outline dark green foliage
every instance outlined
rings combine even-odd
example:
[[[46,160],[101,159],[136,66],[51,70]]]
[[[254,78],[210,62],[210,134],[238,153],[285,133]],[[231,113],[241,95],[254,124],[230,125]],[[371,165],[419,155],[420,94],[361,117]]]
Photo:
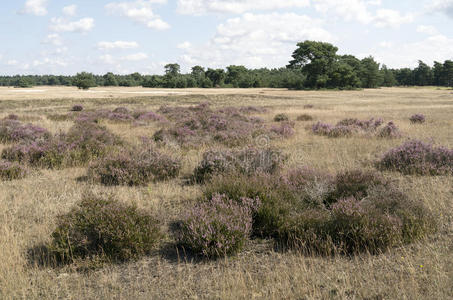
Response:
[[[95,78],[93,74],[85,72],[80,72],[82,73],[78,73],[73,79],[73,85],[79,88],[80,89],[88,90],[89,88],[97,86]]]
[[[277,122],[289,121],[289,116],[287,114],[281,113],[282,114],[278,114],[274,117],[274,121]]]
[[[138,258],[149,253],[156,245],[162,236],[157,222],[154,217],[134,206],[125,205],[110,196],[103,198],[88,194],[70,211],[66,214],[59,216],[57,226],[52,235],[52,240],[48,246],[50,253],[61,263],[71,263],[76,260],[94,257],[100,257],[108,261],[120,262]]]

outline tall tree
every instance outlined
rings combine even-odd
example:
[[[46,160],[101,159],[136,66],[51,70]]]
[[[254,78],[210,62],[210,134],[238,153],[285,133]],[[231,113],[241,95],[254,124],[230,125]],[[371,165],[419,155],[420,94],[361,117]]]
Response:
[[[361,60],[361,69],[359,74],[361,82],[363,88],[377,88],[381,80],[380,76],[379,67],[379,63],[376,62],[372,56],[367,57]]]

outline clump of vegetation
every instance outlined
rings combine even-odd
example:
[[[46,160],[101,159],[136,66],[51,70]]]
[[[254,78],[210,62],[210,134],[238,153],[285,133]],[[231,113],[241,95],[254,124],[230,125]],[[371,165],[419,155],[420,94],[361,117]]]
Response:
[[[426,119],[426,117],[422,114],[415,114],[410,117],[410,119],[411,123],[416,124],[420,124],[425,123]]]
[[[230,255],[238,253],[243,247],[252,232],[253,215],[260,206],[260,199],[251,199],[243,197],[239,199],[233,200],[224,195],[216,194],[207,200],[200,203],[190,210],[179,224],[178,237],[179,242],[196,253],[212,258]]]
[[[307,114],[302,114],[297,117],[297,121],[309,121],[313,120],[313,117],[311,115]]]
[[[278,114],[274,117],[274,121],[276,122],[280,122],[289,121],[289,116],[287,114],[281,113],[282,114]]]
[[[253,175],[257,173],[264,173],[275,174],[280,168],[286,159],[287,157],[277,150],[271,149],[260,149],[248,148],[248,149],[236,151],[228,150],[217,151],[213,150],[208,151],[203,154],[203,159],[197,168],[195,169],[193,177],[198,182],[203,182],[208,179],[213,175],[237,172],[248,175]]]
[[[164,115],[172,124],[156,132],[154,136],[154,141],[162,143],[170,143],[175,142],[182,146],[189,147],[198,147],[204,144],[209,144],[213,142],[221,143],[230,146],[235,146],[244,145],[250,142],[254,138],[263,134],[267,134],[271,138],[280,137],[279,132],[272,132],[265,125],[259,118],[247,116],[241,113],[237,108],[229,107],[216,110],[211,109],[208,103],[204,103],[199,105],[190,107],[172,107],[164,106],[159,109],[158,113]],[[281,132],[286,134],[287,130]]]
[[[410,198],[393,183],[373,172],[356,170],[340,173],[334,176],[307,168],[303,168],[290,171],[279,178],[261,175],[246,179],[238,175],[219,176],[212,179],[203,190],[207,198],[219,192],[234,200],[244,197],[259,197],[262,204],[254,216],[253,231],[257,235],[274,238],[281,246],[295,248],[307,253],[326,255],[339,254],[354,254],[362,252],[379,253],[398,245],[412,242],[425,236],[436,229],[436,225],[430,212],[419,202]]]
[[[58,217],[57,227],[52,234],[52,240],[48,246],[50,253],[61,263],[71,263],[77,260],[98,257],[104,260],[114,262],[120,262],[138,258],[149,253],[157,244],[162,236],[160,232],[159,225],[155,218],[146,212],[141,210],[134,206],[126,205],[111,197],[98,197],[88,193],[71,211]]]
[[[0,160],[0,180],[6,181],[20,179],[24,178],[27,174],[28,173],[27,168],[17,163],[8,161]]]
[[[0,142],[3,143],[12,142],[35,141],[40,139],[44,139],[49,138],[51,134],[48,130],[32,124],[23,124],[15,119],[6,118],[6,119],[0,120]]]
[[[314,108],[314,105],[310,104],[307,104],[302,107],[305,109],[310,109]]]
[[[379,131],[378,136],[382,138],[398,138],[402,135],[399,129],[393,122],[390,122]]]
[[[294,123],[292,122],[282,122],[277,126],[271,126],[270,131],[270,132],[275,134],[277,137],[281,137],[288,138],[294,135],[295,133],[294,127]]]
[[[93,181],[106,185],[127,185],[131,186],[140,185],[144,185],[150,182],[169,179],[178,176],[181,166],[181,161],[161,153],[154,149],[150,148],[141,151],[134,149],[126,151],[100,159],[91,165],[88,171],[88,178]]]
[[[313,125],[311,129],[314,134],[319,135],[326,136],[334,138],[343,137],[347,137],[357,133],[368,134],[376,134],[377,129],[383,124],[383,120],[381,118],[365,120],[353,119],[352,118],[342,120],[335,125],[319,122]]]
[[[411,140],[396,148],[389,150],[378,163],[378,167],[382,169],[397,171],[406,174],[433,175],[444,175],[453,174],[453,149],[449,149],[444,147],[436,147],[430,144],[417,140]]]
[[[74,105],[71,109],[71,111],[75,112],[79,112],[83,110],[83,106],[81,105]]]

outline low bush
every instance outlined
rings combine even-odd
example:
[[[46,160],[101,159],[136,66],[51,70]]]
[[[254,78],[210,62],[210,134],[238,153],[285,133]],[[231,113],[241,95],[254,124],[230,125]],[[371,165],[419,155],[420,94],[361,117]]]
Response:
[[[156,245],[162,237],[158,223],[154,217],[136,207],[123,204],[110,196],[102,198],[87,194],[69,213],[57,217],[57,226],[52,235],[52,240],[48,246],[50,253],[56,257],[57,261],[64,263],[71,263],[76,260],[97,257],[114,262],[120,262],[138,258],[149,253]]]
[[[310,104],[307,104],[302,107],[305,109],[310,109],[314,108],[314,105]]]
[[[24,178],[27,174],[27,168],[17,163],[13,163],[8,161],[0,160],[0,180],[6,181],[20,179]]]
[[[391,182],[374,172],[356,170],[343,172],[333,176],[308,168],[290,170],[280,178],[260,175],[245,179],[242,175],[217,176],[211,179],[204,189],[204,195],[208,197],[220,192],[231,199],[239,199],[243,197],[259,197],[262,204],[254,216],[253,232],[259,236],[275,238],[281,246],[299,249],[307,253],[326,255],[339,254],[354,254],[362,252],[379,253],[389,248],[422,238],[436,229],[436,224],[431,214],[420,202],[411,199]]]
[[[392,149],[385,153],[382,158],[377,164],[378,168],[385,170],[391,170],[400,172],[404,174],[435,175],[444,175],[453,174],[453,149],[449,149],[444,147],[436,147],[430,144],[417,140],[411,140],[398,147]]]
[[[424,115],[422,114],[415,114],[410,117],[410,119],[411,123],[415,124],[419,123],[420,124],[425,123],[426,119]]]
[[[288,138],[294,135],[295,133],[294,127],[294,123],[292,122],[282,122],[277,126],[271,126],[270,131],[272,133],[280,137]]]
[[[326,123],[318,122],[311,127],[312,132],[317,135],[327,136],[333,138],[344,137],[348,137],[358,133],[365,134],[376,134],[384,136],[382,133],[386,128],[377,133],[377,129],[383,124],[383,120],[380,118],[372,118],[368,120],[350,119],[344,119],[340,121],[335,125],[328,124]],[[389,123],[388,127],[392,124],[394,123]]]
[[[71,109],[71,111],[75,112],[79,112],[83,110],[83,106],[81,105],[74,105]]]
[[[106,185],[127,185],[131,186],[140,185],[144,185],[150,182],[169,179],[178,176],[181,166],[180,161],[151,148],[143,150],[134,150],[124,151],[120,153],[103,158],[93,163],[88,170],[88,178],[93,181]]]
[[[281,113],[282,114],[278,114],[274,117],[274,121],[277,122],[289,121],[289,116],[287,114]]]
[[[51,136],[48,130],[31,124],[24,124],[14,119],[4,119],[0,121],[0,143],[15,142],[31,141],[35,141],[41,139],[45,139]]]
[[[311,115],[307,114],[302,114],[297,117],[297,121],[309,121],[313,120],[313,117]]]
[[[248,175],[254,175],[258,173],[265,173],[274,174],[279,170],[282,164],[286,161],[287,157],[279,151],[272,149],[261,149],[247,148],[249,149],[235,151],[227,150],[220,151],[212,150],[208,151],[203,154],[203,159],[197,168],[195,169],[193,177],[196,182],[203,182],[214,175],[231,173],[236,172]]]
[[[252,225],[253,215],[260,206],[260,202],[259,198],[251,199],[243,197],[237,200],[233,200],[224,195],[216,194],[207,200],[198,204],[188,212],[180,223],[178,235],[178,240],[181,244],[186,246],[196,253],[212,258],[230,255],[238,253],[243,247],[252,232]]]
[[[402,135],[399,129],[393,122],[390,122],[380,130],[378,134],[378,137],[385,138],[398,138]]]

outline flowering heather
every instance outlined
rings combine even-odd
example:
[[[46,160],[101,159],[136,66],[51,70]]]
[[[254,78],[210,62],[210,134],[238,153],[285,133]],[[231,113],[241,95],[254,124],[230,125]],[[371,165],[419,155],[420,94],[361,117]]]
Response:
[[[366,134],[371,133],[375,133],[378,128],[383,124],[383,120],[380,118],[375,119],[373,118],[369,120],[346,119],[339,121],[334,127],[333,125],[320,122],[318,122],[312,126],[312,132],[317,135],[321,135],[330,137],[334,138],[351,136],[356,133],[362,133]]]
[[[419,123],[420,124],[425,123],[426,119],[424,115],[422,114],[415,114],[410,117],[410,119],[411,123],[415,124]]]
[[[49,252],[61,263],[71,263],[75,260],[89,258],[97,256],[109,262],[121,262],[137,258],[150,253],[162,237],[159,229],[159,225],[155,218],[134,206],[128,206],[110,197],[102,198],[91,195],[84,195],[82,201],[68,213],[58,217],[57,227],[52,234],[52,240],[48,245]]]
[[[277,150],[271,149],[261,149],[247,148],[249,149],[234,151],[230,150],[218,151],[212,150],[208,151],[203,154],[203,159],[198,167],[194,170],[194,179],[198,182],[202,182],[214,175],[237,172],[248,175],[254,175],[257,173],[267,173],[271,174],[276,173],[287,158],[287,157]]]
[[[277,122],[289,121],[289,116],[286,114],[280,113],[282,114],[278,114],[274,117],[274,121]]]
[[[75,112],[79,112],[83,110],[83,106],[81,105],[74,105],[71,109],[71,111]]]
[[[183,146],[200,146],[215,141],[230,146],[240,146],[248,143],[255,137],[266,132],[271,136],[275,136],[258,118],[245,116],[237,108],[229,107],[216,110],[211,109],[208,103],[196,106],[190,107],[172,107],[164,106],[159,109],[158,113],[163,115],[169,120],[173,122],[169,127],[163,128],[154,135],[155,140],[161,142],[175,142]],[[282,130],[282,134],[287,134],[288,130]]]
[[[14,114],[10,114],[3,119],[5,120],[19,120],[19,116]]]
[[[130,110],[124,107],[119,107],[115,108],[112,112],[114,113],[121,114],[130,114],[131,112]]]
[[[220,257],[238,253],[243,247],[250,235],[252,230],[253,215],[260,206],[260,199],[256,199],[242,198],[235,202],[224,195],[217,194],[207,201],[198,204],[185,215],[180,225],[178,235],[178,239],[180,243],[188,247],[194,252],[210,258]]]
[[[305,109],[310,109],[314,108],[314,105],[310,104],[307,104],[302,107]]]
[[[390,122],[379,131],[378,136],[382,138],[397,138],[401,137],[401,133],[399,129],[393,122]]]
[[[259,113],[263,113],[267,112],[267,109],[263,107],[249,106],[239,107],[239,112],[247,114]]]
[[[378,166],[382,169],[398,171],[404,174],[437,175],[444,175],[453,174],[453,149],[449,149],[444,147],[436,147],[431,144],[416,140],[411,140],[398,147],[390,150],[385,154],[378,164]]]
[[[45,139],[50,137],[49,131],[41,127],[30,124],[23,124],[16,120],[5,119],[0,121],[0,142],[4,143],[7,142],[33,141],[40,139]]]
[[[23,166],[15,162],[11,162],[2,160],[0,160],[0,180],[5,180],[3,181],[21,179],[25,177],[27,174],[27,169]]]
[[[124,122],[128,122],[134,119],[133,118],[130,114],[125,113],[113,112],[108,114],[107,119],[112,120],[110,121]]]
[[[96,182],[106,185],[127,185],[131,186],[138,185],[144,185],[150,182],[169,179],[177,176],[181,168],[181,162],[167,155],[161,153],[151,148],[140,151],[136,150],[124,151],[115,155],[106,157],[92,164],[88,171],[88,178]]]
[[[295,133],[294,127],[294,123],[292,122],[281,122],[279,125],[275,126],[275,125],[270,128],[270,132],[282,137],[288,138],[294,135]]]
[[[136,115],[135,118],[140,121],[146,121],[161,122],[165,122],[168,120],[164,117],[163,116],[151,111],[148,112],[141,112]]]

